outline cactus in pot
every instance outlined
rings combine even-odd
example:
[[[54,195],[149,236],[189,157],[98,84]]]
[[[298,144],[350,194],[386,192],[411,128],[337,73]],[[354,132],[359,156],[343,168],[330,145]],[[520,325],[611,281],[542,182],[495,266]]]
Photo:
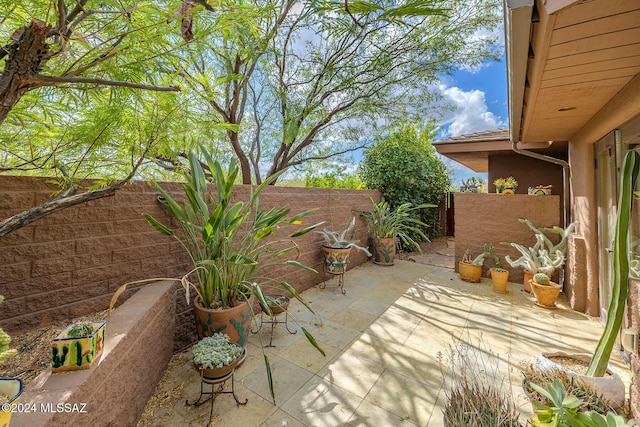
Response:
[[[536,284],[543,285],[549,285],[550,283],[550,277],[543,273],[537,273],[533,276],[533,280]]]

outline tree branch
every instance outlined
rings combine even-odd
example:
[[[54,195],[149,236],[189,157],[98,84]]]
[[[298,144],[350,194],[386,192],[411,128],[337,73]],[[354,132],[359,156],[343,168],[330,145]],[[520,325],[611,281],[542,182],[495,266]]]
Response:
[[[108,80],[96,78],[71,77],[57,76],[46,76],[37,74],[34,78],[40,86],[55,86],[62,83],[81,84],[92,84],[108,86],[124,87],[156,91],[166,92],[168,91],[177,92],[181,90],[179,86],[168,86],[164,87],[160,86],[148,85],[122,81]]]

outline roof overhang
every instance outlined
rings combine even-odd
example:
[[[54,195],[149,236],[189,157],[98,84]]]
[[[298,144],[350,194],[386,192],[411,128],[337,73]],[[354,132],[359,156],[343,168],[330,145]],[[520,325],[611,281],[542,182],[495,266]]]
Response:
[[[476,172],[488,172],[488,160],[490,154],[499,153],[512,153],[512,146],[507,129],[499,129],[501,130],[479,132],[472,134],[463,135],[435,142],[432,145],[436,148],[437,152],[449,158],[462,164]],[[525,148],[535,150],[558,150],[559,146],[550,148],[551,144],[547,142],[540,143],[528,144]],[[522,144],[518,144],[518,148],[524,148]]]
[[[529,143],[551,141],[571,141],[577,143],[592,143],[616,127],[628,121],[640,113],[640,26],[640,0],[504,0],[505,37],[508,83],[510,139],[524,143],[527,149]]]

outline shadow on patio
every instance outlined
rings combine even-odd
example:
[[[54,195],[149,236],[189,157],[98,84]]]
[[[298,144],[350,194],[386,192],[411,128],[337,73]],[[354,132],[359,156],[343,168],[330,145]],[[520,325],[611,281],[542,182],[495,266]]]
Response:
[[[326,289],[311,288],[303,294],[317,313],[315,317],[293,301],[288,312],[314,335],[327,354],[326,359],[314,350],[301,333],[289,334],[283,325],[274,325],[273,347],[266,349],[272,365],[277,405],[271,403],[258,336],[254,334],[248,347],[249,357],[235,372],[235,392],[241,400],[248,398],[248,405],[238,407],[230,395],[219,395],[213,405],[212,426],[363,426],[400,425],[439,426],[443,424],[442,408],[444,399],[443,383],[438,353],[446,354],[451,345],[461,342],[478,345],[499,355],[501,371],[510,383],[523,420],[530,415],[530,404],[522,392],[519,366],[524,361],[534,361],[535,355],[542,351],[588,352],[594,348],[602,330],[598,320],[570,310],[564,300],[560,299],[558,310],[547,310],[535,306],[533,297],[523,291],[522,285],[510,283],[508,295],[499,295],[492,292],[490,279],[485,278],[478,284],[463,282],[451,268],[398,260],[393,268],[368,263],[347,272],[345,276],[346,295],[342,295],[337,287],[337,279],[328,280]],[[187,406],[184,401],[197,399],[200,392],[199,376],[187,352],[174,356],[139,425],[169,426],[178,425],[207,425],[211,408],[210,401],[199,407]],[[617,353],[611,360],[628,386],[630,372]],[[264,344],[268,344],[270,326],[266,324],[261,333]]]

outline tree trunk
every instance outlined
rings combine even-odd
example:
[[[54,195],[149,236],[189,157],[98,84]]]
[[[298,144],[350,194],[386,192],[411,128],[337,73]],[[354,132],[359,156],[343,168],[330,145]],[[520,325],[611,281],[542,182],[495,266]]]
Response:
[[[7,57],[4,70],[0,76],[0,124],[2,124],[10,112],[26,92],[41,86],[36,76],[50,58],[51,53],[45,39],[50,28],[41,20],[33,19],[30,24],[14,32],[10,38],[14,41],[4,49]]]

